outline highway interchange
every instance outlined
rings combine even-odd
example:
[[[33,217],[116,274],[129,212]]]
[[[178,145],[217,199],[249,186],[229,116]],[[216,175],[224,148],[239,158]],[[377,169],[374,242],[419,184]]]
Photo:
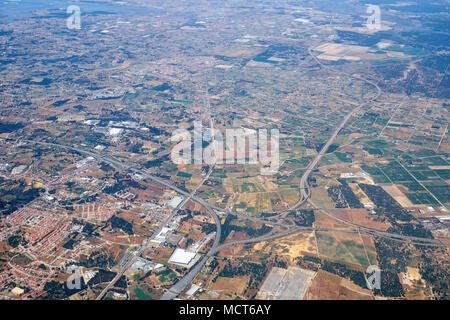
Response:
[[[275,212],[275,215],[268,218],[251,217],[244,214],[225,209],[209,203],[195,195],[198,190],[209,178],[215,166],[210,166],[207,174],[192,192],[185,191],[156,176],[150,174],[127,163],[122,162],[107,155],[102,155],[73,146],[69,146],[55,143],[20,139],[1,138],[4,140],[42,145],[49,147],[62,148],[93,157],[99,162],[107,163],[117,170],[138,174],[172,190],[183,196],[183,200],[170,214],[159,227],[140,247],[123,266],[112,280],[97,297],[97,300],[101,300],[139,256],[147,249],[151,247],[150,243],[160,232],[164,227],[168,227],[180,209],[190,200],[197,202],[205,208],[214,220],[216,225],[216,236],[213,244],[207,254],[179,281],[163,294],[162,300],[173,299],[183,291],[201,270],[209,258],[225,247],[242,244],[272,240],[302,231],[308,230],[313,231],[329,231],[353,233],[362,233],[398,241],[411,241],[422,245],[443,246],[448,246],[450,243],[434,239],[428,239],[401,235],[377,230],[346,221],[331,214],[326,209],[320,208],[311,200],[311,192],[308,180],[310,175],[328,149],[334,142],[339,133],[345,126],[351,117],[361,108],[365,105],[376,100],[380,96],[381,91],[377,84],[362,78],[340,72],[346,75],[363,81],[375,87],[378,92],[373,97],[364,101],[349,112],[335,129],[330,137],[315,157],[309,164],[301,178],[299,185],[300,198],[292,207],[280,212]],[[259,237],[220,244],[221,226],[220,219],[217,213],[230,214],[274,227],[269,233]],[[297,226],[286,216],[307,202],[311,207],[340,222],[354,229],[332,229]],[[328,68],[312,52],[310,47],[309,53],[322,68]]]

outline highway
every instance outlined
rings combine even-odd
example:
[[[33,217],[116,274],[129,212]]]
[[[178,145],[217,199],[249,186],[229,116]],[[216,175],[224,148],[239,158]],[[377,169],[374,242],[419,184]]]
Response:
[[[323,64],[312,52],[312,47],[308,48],[309,53],[313,58],[322,68],[329,69],[333,70],[333,72],[343,74],[349,77],[358,79],[363,81],[371,85],[376,88],[377,92],[373,97],[362,102],[361,104],[354,108],[349,112],[335,129],[330,137],[321,149],[316,156],[308,165],[304,173],[301,178],[299,185],[300,197],[298,201],[294,205],[287,209],[282,211],[281,214],[284,215],[290,211],[294,210],[303,204],[309,199],[310,195],[310,189],[308,184],[308,180],[311,173],[316,167],[331,145],[333,144],[341,130],[342,130],[353,115],[361,108],[371,102],[375,101],[381,94],[381,90],[377,84],[371,81],[342,72],[338,72]]]
[[[364,233],[385,238],[401,241],[418,241],[432,245],[446,245],[439,240],[421,238],[397,235],[368,228],[351,223],[336,217],[325,210],[318,208],[310,198],[311,193],[308,181],[310,174],[316,167],[329,148],[334,142],[341,131],[356,112],[365,105],[376,100],[381,94],[381,90],[377,84],[369,80],[355,77],[375,87],[378,90],[374,97],[367,99],[348,113],[336,128],[331,136],[324,145],[314,159],[310,162],[301,178],[299,185],[300,197],[296,203],[288,209],[282,211],[279,215],[271,217],[267,220],[280,225],[278,221],[294,210],[302,205],[307,201],[310,205],[324,213],[329,217],[356,228],[356,230],[339,230],[323,229],[304,227],[293,227],[284,223],[281,224],[287,226],[289,230],[279,233],[275,233],[275,228],[268,234],[256,238],[230,242],[211,249],[205,257],[193,268],[188,273],[184,278],[177,283],[164,294],[162,299],[167,300],[175,298],[195,277],[209,258],[217,252],[226,247],[239,244],[252,243],[271,240],[289,235],[302,230],[331,231],[337,231],[355,233]],[[322,68],[329,68],[321,63],[321,62],[312,52],[309,47],[309,53]],[[346,75],[355,78],[354,76],[344,73]],[[263,222],[258,217],[258,221]]]
[[[320,208],[310,199],[311,191],[308,182],[309,177],[338,135],[352,117],[360,108],[377,99],[380,95],[381,91],[377,84],[365,79],[348,74],[344,72],[338,72],[363,81],[375,87],[377,91],[375,96],[364,101],[349,112],[335,129],[330,137],[315,157],[308,165],[300,180],[299,186],[300,196],[298,201],[292,206],[276,215],[266,219],[249,216],[210,204],[204,200],[195,196],[196,192],[209,178],[214,166],[210,166],[208,173],[198,186],[190,193],[175,186],[158,177],[149,174],[133,166],[128,165],[110,157],[74,147],[52,143],[27,140],[20,140],[25,142],[67,149],[93,157],[98,161],[108,163],[117,170],[137,173],[186,197],[173,211],[157,231],[142,245],[140,249],[123,267],[97,298],[101,300],[106,293],[148,246],[149,242],[158,234],[163,227],[167,225],[179,210],[188,200],[192,200],[200,204],[207,209],[209,214],[214,218],[217,230],[215,241],[206,255],[178,282],[163,295],[162,299],[174,299],[192,281],[210,257],[225,247],[239,244],[252,243],[271,240],[287,236],[287,235],[306,230],[346,232],[353,233],[362,233],[398,241],[410,241],[422,244],[448,246],[449,242],[443,242],[439,240],[405,236],[376,230],[352,223],[334,216],[324,209]],[[257,222],[274,226],[271,232],[265,235],[251,239],[242,240],[219,245],[221,230],[220,220],[215,211],[234,215]],[[333,219],[355,228],[355,230],[337,229],[330,229],[296,226],[286,218],[287,214],[307,202],[313,207]],[[331,69],[321,63],[309,48],[309,53],[321,67]],[[5,138],[4,140],[14,140]]]
[[[126,170],[130,170],[141,175],[161,184],[184,195],[205,207],[210,213],[215,211],[222,212],[238,216],[249,220],[280,227],[293,227],[293,223],[272,221],[268,218],[266,219],[254,217],[250,217],[244,214],[228,211],[224,209],[208,203],[202,199],[190,194],[189,192],[182,190],[157,177],[150,175],[145,172],[135,168],[130,168],[116,160],[111,159],[105,156],[100,156],[97,154],[84,150],[68,146],[52,143],[43,142],[28,140],[23,140],[21,141],[42,145],[57,147],[71,150],[94,157],[99,161],[107,163],[111,165],[116,169],[121,171]],[[446,242],[442,242],[432,239],[402,236],[400,234],[383,232],[378,230],[365,227],[360,225],[354,224],[334,216],[327,212],[327,214],[330,218],[354,227],[361,228],[362,232],[369,232],[374,235],[378,235],[385,238],[388,237],[393,240],[397,240],[401,239],[405,240],[418,241],[421,243],[427,243],[433,245],[439,244],[447,246],[450,243]],[[317,206],[309,199],[310,204],[316,209],[326,212],[326,210]],[[4,140],[11,140],[13,139],[0,138]],[[306,191],[304,194],[309,195]],[[308,189],[306,186],[304,190]],[[273,218],[278,216],[273,216]]]
[[[209,178],[214,169],[215,165],[210,165],[207,173],[200,183],[196,186],[192,192],[188,194],[186,198],[181,202],[172,210],[170,215],[166,218],[159,228],[154,232],[150,238],[146,240],[137,253],[135,253],[132,257],[121,269],[114,278],[104,289],[97,297],[96,300],[101,300],[120,278],[126,271],[143,252],[148,248],[150,243],[161,231],[165,227],[170,227],[169,225],[172,220],[181,208],[195,195],[198,190]],[[219,218],[215,212],[210,207],[205,207],[214,220],[216,225],[216,236],[213,244],[211,248],[215,248],[219,244],[220,240],[221,232],[221,223]],[[213,122],[211,118],[210,121],[211,128],[213,128]],[[139,172],[140,174],[144,174],[143,172]],[[214,138],[211,142],[214,143]],[[149,176],[146,173],[145,176]]]
[[[170,214],[156,231],[141,245],[139,250],[134,252],[134,253],[131,257],[118,272],[116,275],[101,292],[96,298],[96,300],[102,300],[107,293],[115,284],[136,260],[149,246],[152,240],[161,232],[164,227],[169,227],[169,224],[177,213],[180,208],[190,199],[186,198],[181,202],[179,203],[177,207],[172,210]]]

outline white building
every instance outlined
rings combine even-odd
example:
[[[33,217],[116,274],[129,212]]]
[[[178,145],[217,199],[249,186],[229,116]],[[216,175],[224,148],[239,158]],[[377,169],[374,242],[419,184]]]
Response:
[[[192,284],[192,285],[188,291],[187,290],[186,295],[192,296],[195,295],[195,294],[201,287],[195,284]]]
[[[188,251],[180,248],[177,248],[173,253],[170,258],[168,262],[169,263],[185,267],[190,267],[195,262],[197,257],[197,253]]]
[[[175,197],[171,199],[171,200],[167,202],[167,206],[172,208],[176,208],[183,200],[183,197],[177,196],[175,196]]]
[[[345,179],[369,179],[369,176],[366,174],[362,172],[355,172],[357,173],[350,172],[346,172],[348,173],[341,173],[340,178]]]
[[[170,231],[171,233],[172,229],[165,227],[163,227],[156,237],[150,241],[160,244],[166,241],[166,238]]]

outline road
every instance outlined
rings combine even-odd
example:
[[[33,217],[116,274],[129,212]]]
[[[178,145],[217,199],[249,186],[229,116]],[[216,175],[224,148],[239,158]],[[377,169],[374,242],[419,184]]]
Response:
[[[210,250],[184,277],[164,294],[162,299],[173,299],[192,281],[210,257],[225,247],[245,243],[251,243],[275,239],[304,230],[327,231],[335,231],[355,233],[359,232],[399,241],[411,241],[429,245],[449,245],[449,243],[437,240],[406,236],[380,231],[355,224],[336,217],[318,206],[310,199],[311,191],[308,182],[309,177],[338,135],[355,113],[365,105],[377,99],[380,95],[381,91],[377,84],[371,81],[342,72],[338,72],[363,81],[375,87],[377,91],[375,96],[364,101],[349,112],[335,129],[330,137],[313,160],[308,165],[300,180],[299,187],[300,195],[299,199],[294,205],[275,216],[266,219],[262,218],[252,217],[210,204],[204,200],[195,196],[197,191],[209,178],[214,166],[211,166],[208,173],[198,186],[190,193],[175,186],[155,176],[149,174],[139,169],[106,156],[73,147],[58,144],[27,140],[21,141],[67,149],[91,156],[98,160],[109,164],[119,171],[129,171],[137,173],[186,197],[172,212],[162,225],[144,244],[141,248],[124,266],[109,285],[104,289],[97,299],[101,299],[106,293],[148,246],[148,244],[175,215],[181,206],[191,199],[206,208],[215,221],[217,230],[215,240]],[[215,211],[222,212],[242,217],[254,221],[274,226],[271,232],[260,237],[232,242],[219,245],[221,230],[220,220]],[[333,219],[355,228],[357,230],[333,229],[324,229],[309,227],[302,227],[294,226],[289,220],[285,219],[286,215],[307,202],[314,208],[322,212]],[[309,47],[309,53],[321,67],[332,69],[322,64]],[[211,129],[214,126],[211,121]]]
[[[71,150],[94,157],[99,161],[107,163],[111,165],[116,169],[121,171],[125,170],[129,170],[139,174],[163,185],[188,197],[192,200],[200,204],[213,212],[215,211],[222,212],[238,216],[243,218],[262,223],[274,226],[285,227],[293,227],[292,223],[282,222],[278,222],[268,219],[250,217],[244,214],[228,211],[224,209],[208,203],[202,199],[192,195],[188,192],[178,188],[157,177],[147,174],[147,173],[136,168],[131,168],[121,163],[117,160],[111,159],[105,156],[99,156],[98,154],[84,150],[68,146],[52,143],[43,142],[28,140],[22,140],[22,141],[36,144],[57,147]],[[417,238],[404,236],[394,233],[381,232],[381,231],[350,223],[327,212],[328,216],[333,219],[351,226],[358,227],[374,235],[379,235],[383,237],[390,237],[394,240],[402,239],[405,240],[417,240],[424,243],[428,243],[434,245],[439,243],[442,245],[449,245],[450,243],[433,241],[435,239]],[[309,199],[310,204],[314,207],[314,209],[326,211],[326,210],[318,207]],[[13,139],[0,138],[4,140],[11,140]],[[308,186],[303,188],[307,190]],[[310,193],[303,193],[307,195]]]
[[[125,264],[113,279],[104,289],[97,297],[96,300],[101,300],[106,294],[114,285],[135,261],[145,250],[149,248],[150,242],[161,232],[163,228],[170,227],[169,225],[172,220],[181,208],[193,197],[199,189],[209,178],[214,169],[215,165],[210,165],[207,173],[200,183],[194,188],[192,192],[188,194],[186,198],[181,202],[172,210],[170,215],[166,218],[159,228],[154,232],[150,238],[146,240],[137,253],[136,251],[131,259]],[[210,207],[205,207],[214,220],[216,225],[216,235],[215,240],[211,248],[215,248],[219,244],[220,240],[221,230],[221,225],[220,220],[216,213]],[[213,122],[211,118],[210,121],[211,128],[213,128]],[[139,174],[143,175],[143,172],[139,172]],[[211,142],[214,143],[214,138]],[[146,173],[145,176],[149,176]]]
[[[358,79],[363,81],[371,85],[376,88],[377,92],[372,98],[364,100],[363,102],[354,108],[349,112],[335,129],[330,137],[313,160],[308,164],[304,173],[301,178],[299,185],[300,195],[299,201],[298,201],[292,206],[288,209],[282,212],[284,215],[288,212],[294,210],[300,206],[305,203],[310,196],[310,189],[308,184],[308,180],[311,173],[316,167],[331,145],[333,144],[341,130],[342,130],[353,115],[361,108],[371,102],[375,101],[381,94],[381,90],[377,84],[371,81],[342,72],[336,72],[334,69],[333,72],[343,74],[349,77]],[[312,48],[308,48],[309,53],[318,64],[323,68],[328,69],[332,69],[322,63],[312,52]]]
[[[180,202],[176,208],[172,210],[170,215],[165,219],[161,225],[141,246],[139,250],[135,252],[131,257],[118,272],[116,275],[101,292],[96,298],[96,300],[102,300],[107,293],[109,291],[128,269],[145,250],[149,248],[150,242],[161,232],[164,227],[168,227],[169,224],[177,213],[180,208],[190,199],[186,198],[181,202]]]
[[[135,168],[123,164],[118,160],[99,155],[95,153],[73,147],[58,144],[28,140],[21,140],[29,143],[62,148],[70,150],[93,157],[99,161],[104,162],[109,164],[119,171],[128,170],[137,173],[171,189],[183,195],[188,196],[172,212],[158,230],[149,238],[116,275],[115,277],[100,294],[96,299],[101,300],[108,291],[120,278],[125,272],[144,251],[148,246],[148,244],[174,216],[184,203],[191,199],[204,206],[215,220],[217,231],[214,243],[210,250],[190,271],[187,275],[164,294],[162,299],[172,299],[178,295],[195,277],[209,258],[217,252],[226,247],[242,243],[252,243],[280,238],[290,234],[305,230],[328,231],[336,231],[356,233],[358,230],[323,229],[319,229],[307,227],[292,227],[292,223],[286,223],[251,217],[234,212],[229,211],[228,213],[244,217],[251,220],[273,225],[277,228],[288,227],[287,231],[276,233],[273,231],[266,235],[256,238],[227,243],[219,246],[221,230],[220,220],[214,210],[215,209],[221,212],[225,212],[225,209],[211,205],[202,199],[195,196],[194,192],[190,193],[178,188],[159,178]],[[360,232],[400,241],[418,241],[421,243],[431,245],[449,245],[449,243],[444,243],[434,239],[425,239],[413,237],[408,237],[379,231],[363,227],[338,218],[319,208],[310,200],[310,204],[317,209],[321,210],[331,218],[360,229]],[[301,195],[303,199],[308,199],[309,195],[308,186],[301,186]],[[208,173],[202,181],[202,185],[208,179],[214,167],[211,167]],[[195,193],[199,188],[199,185],[194,189]],[[312,171],[313,166],[307,167]],[[316,165],[320,159],[314,162]],[[305,181],[305,185],[307,185],[307,178]]]

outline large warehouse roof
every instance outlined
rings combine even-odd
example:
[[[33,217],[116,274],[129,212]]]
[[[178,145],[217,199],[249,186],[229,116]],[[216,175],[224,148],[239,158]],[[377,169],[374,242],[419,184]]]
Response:
[[[197,253],[193,252],[187,251],[183,249],[177,248],[173,253],[168,262],[174,264],[176,264],[184,266],[188,266],[191,261],[195,258],[196,254]]]

